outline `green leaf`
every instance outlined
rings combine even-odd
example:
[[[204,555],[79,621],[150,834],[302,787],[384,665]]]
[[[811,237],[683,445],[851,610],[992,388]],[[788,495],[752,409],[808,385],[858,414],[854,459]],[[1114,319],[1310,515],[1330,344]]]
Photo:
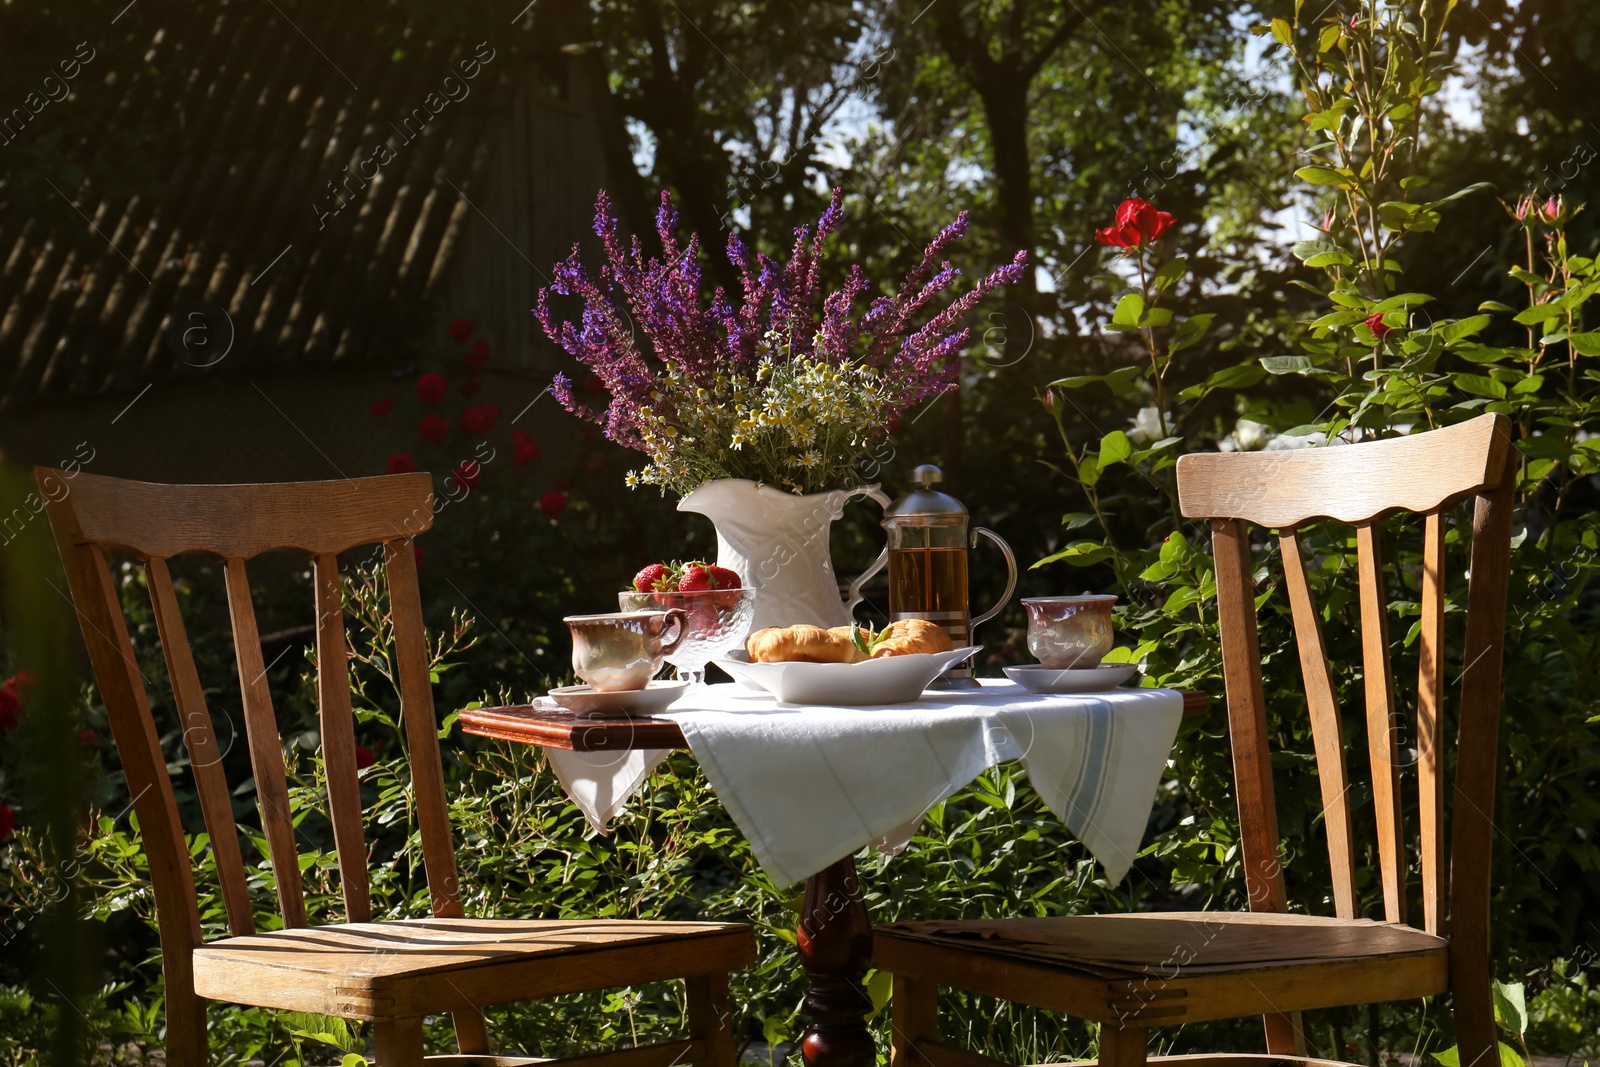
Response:
[[[1144,312],[1145,303],[1143,295],[1139,293],[1127,293],[1118,303],[1113,315],[1113,324],[1129,327],[1136,327]]]
[[[1196,343],[1204,337],[1216,317],[1215,313],[1201,313],[1190,317],[1178,325],[1168,345],[1168,354],[1172,355]]]
[[[1513,317],[1516,323],[1526,325],[1533,325],[1548,322],[1562,317],[1563,309],[1554,304],[1541,304],[1524,310]]]
[[[1492,316],[1481,314],[1475,316],[1443,324],[1438,331],[1441,340],[1448,346],[1475,335],[1492,323]]]
[[[1331,22],[1323,28],[1319,35],[1317,49],[1318,53],[1325,53],[1332,49],[1340,40],[1341,32],[1338,22]]]
[[[1292,248],[1293,254],[1303,262],[1320,254],[1343,251],[1341,247],[1333,242],[1322,239],[1297,242]]]
[[[1333,266],[1352,266],[1355,260],[1346,252],[1342,250],[1336,250],[1317,254],[1304,261],[1307,267],[1321,269]]]
[[[1297,374],[1305,374],[1315,369],[1315,364],[1311,358],[1306,356],[1277,356],[1260,358],[1259,363],[1267,372],[1274,375]]]
[[[368,1061],[365,1056],[357,1053],[347,1053],[341,1058],[340,1067],[368,1067]]]
[[[1570,335],[1569,342],[1573,350],[1582,356],[1593,356],[1600,355],[1600,332],[1583,332]]]
[[[1459,1051],[1456,1045],[1442,1051],[1432,1053],[1433,1058],[1443,1067],[1460,1067]]]
[[[1509,313],[1514,310],[1511,306],[1498,301],[1485,301],[1478,306],[1477,311],[1484,312]]]
[[[1292,41],[1292,30],[1289,23],[1284,18],[1272,18],[1270,25],[1270,31],[1274,39],[1286,46],[1290,45]]]
[[[1354,189],[1357,183],[1351,177],[1337,169],[1324,166],[1312,165],[1303,167],[1295,171],[1295,175],[1308,183],[1324,186],[1332,186],[1344,189]]]
[[[1124,431],[1114,430],[1104,435],[1100,442],[1099,457],[1099,464],[1102,469],[1127,459],[1133,452],[1132,444]]]
[[[1426,294],[1418,293],[1405,293],[1390,297],[1380,302],[1369,309],[1369,314],[1381,314],[1396,310],[1407,309],[1427,303],[1432,301],[1432,297]]]
[[[1154,288],[1169,289],[1187,273],[1188,261],[1186,257],[1178,256],[1166,263],[1158,270],[1153,279]]]
[[[1461,373],[1453,375],[1454,384],[1461,390],[1470,394],[1497,399],[1503,399],[1507,396],[1506,385],[1487,376]]]
[[[1098,483],[1101,472],[1100,462],[1097,456],[1086,456],[1078,465],[1078,478],[1083,485],[1092,487]]]
[[[1152,327],[1159,328],[1169,325],[1174,317],[1172,310],[1165,308],[1151,308],[1141,317],[1137,325],[1141,327]]]
[[[1498,1043],[1499,1067],[1527,1067],[1526,1063],[1520,1054],[1504,1041]]]
[[[1035,569],[1054,562],[1065,562],[1072,566],[1087,567],[1111,558],[1112,550],[1101,542],[1084,540],[1072,543],[1057,552],[1034,563],[1030,569]]]
[[[892,996],[893,982],[893,973],[880,969],[873,972],[866,980],[866,986],[872,1009],[867,1018],[872,1018],[882,1011],[890,1002]]]
[[[1520,1037],[1527,1031],[1527,1010],[1524,990],[1521,983],[1494,981],[1492,985],[1492,993],[1497,1021],[1508,1030]],[[1519,1065],[1523,1062],[1518,1056],[1514,1062]]]

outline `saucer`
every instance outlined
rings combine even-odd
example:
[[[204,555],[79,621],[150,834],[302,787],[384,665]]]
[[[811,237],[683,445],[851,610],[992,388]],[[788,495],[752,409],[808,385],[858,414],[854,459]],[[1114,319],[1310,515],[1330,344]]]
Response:
[[[657,680],[650,682],[645,689],[608,692],[598,692],[586,684],[556,688],[549,691],[548,696],[558,704],[583,718],[609,718],[645,716],[664,709],[679,699],[685,692],[689,683],[675,680]]]
[[[1122,663],[1102,663],[1093,668],[1065,669],[1058,670],[1037,665],[1003,668],[1005,674],[1013,681],[1034,692],[1058,694],[1099,692],[1115,688],[1138,674],[1138,664]]]

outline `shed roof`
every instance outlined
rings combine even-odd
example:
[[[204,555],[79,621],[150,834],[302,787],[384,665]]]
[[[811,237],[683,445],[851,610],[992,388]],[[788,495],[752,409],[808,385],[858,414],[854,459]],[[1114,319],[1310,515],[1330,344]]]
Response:
[[[165,172],[142,188],[115,190],[111,141],[80,140],[87,178],[42,174],[52,190],[33,211],[0,210],[0,404],[6,406],[137,389],[184,366],[207,366],[232,339],[227,357],[205,373],[280,372],[392,362],[404,358],[435,323],[442,278],[476,209],[474,191],[495,141],[489,134],[516,93],[563,94],[572,65],[555,37],[525,19],[513,26],[501,15],[480,27],[458,18],[447,28],[419,26],[402,0],[355,4],[274,0],[223,0],[203,5],[132,7],[94,43],[80,76],[115,89],[117,115],[153,130],[147,150]]]

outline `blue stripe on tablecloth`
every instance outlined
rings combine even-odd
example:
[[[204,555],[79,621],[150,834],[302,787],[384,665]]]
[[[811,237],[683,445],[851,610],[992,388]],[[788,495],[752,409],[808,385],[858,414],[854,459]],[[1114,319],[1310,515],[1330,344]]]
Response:
[[[1085,728],[1077,769],[1074,779],[1077,784],[1067,802],[1069,827],[1082,839],[1095,824],[1108,782],[1107,772],[1114,744],[1118,718],[1109,702],[1095,699],[1093,708],[1087,709],[1084,716]]]

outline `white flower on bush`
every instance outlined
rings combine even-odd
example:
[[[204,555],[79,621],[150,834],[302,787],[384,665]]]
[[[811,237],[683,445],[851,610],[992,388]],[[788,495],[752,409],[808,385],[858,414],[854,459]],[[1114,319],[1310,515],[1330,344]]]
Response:
[[[1270,446],[1276,435],[1269,426],[1249,419],[1240,418],[1229,437],[1220,442],[1218,447],[1222,451],[1257,451]]]
[[[1162,438],[1162,421],[1155,406],[1148,406],[1141,409],[1130,422],[1130,428],[1127,432],[1128,438],[1136,444],[1150,444]],[[1171,421],[1169,412],[1166,421],[1169,426]]]

